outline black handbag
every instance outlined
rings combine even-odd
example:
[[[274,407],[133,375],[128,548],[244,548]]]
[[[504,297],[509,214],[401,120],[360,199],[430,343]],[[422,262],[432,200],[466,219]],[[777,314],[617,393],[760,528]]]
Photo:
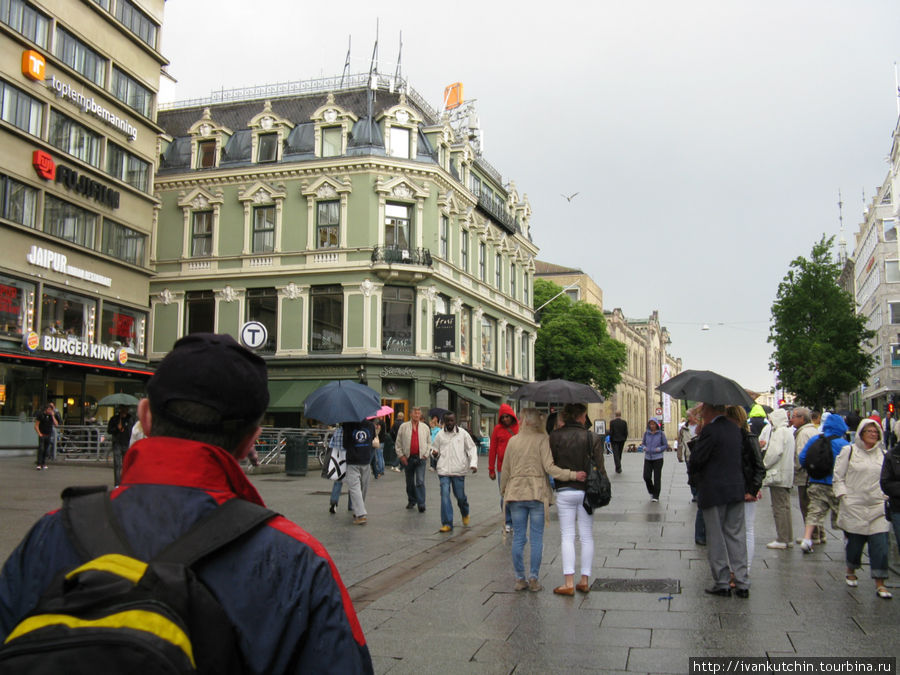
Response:
[[[589,470],[587,474],[585,496],[583,502],[583,506],[590,515],[594,508],[598,508],[603,507],[609,504],[611,500],[611,484],[608,478],[605,474],[600,472],[591,452],[592,447],[590,433],[588,431],[588,452]]]

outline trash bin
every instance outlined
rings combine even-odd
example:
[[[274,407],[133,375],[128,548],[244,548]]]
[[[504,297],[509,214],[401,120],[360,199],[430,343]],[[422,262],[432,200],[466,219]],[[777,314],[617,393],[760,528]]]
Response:
[[[285,474],[291,476],[306,476],[308,467],[308,445],[306,435],[290,435],[285,437]]]

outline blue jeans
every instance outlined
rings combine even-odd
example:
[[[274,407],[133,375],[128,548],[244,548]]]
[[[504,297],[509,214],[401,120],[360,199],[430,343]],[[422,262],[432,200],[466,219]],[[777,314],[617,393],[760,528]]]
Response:
[[[330,500],[330,504],[336,505],[339,503],[339,499],[341,495],[342,487],[342,479],[337,481],[333,481],[333,486],[331,491]]]
[[[516,579],[525,579],[524,556],[524,550],[527,539],[526,530],[530,521],[530,573],[529,578],[538,578],[542,557],[542,544],[544,525],[544,503],[537,500],[507,502],[507,507],[511,513],[513,527],[512,550],[512,558]]]
[[[406,488],[408,499],[408,504],[416,504],[421,508],[425,507],[425,487],[424,480],[426,468],[426,462],[419,458],[412,457],[407,459],[407,463],[405,468]]]
[[[462,516],[463,517],[469,516],[469,505],[466,497],[464,488],[465,484],[465,476],[446,476],[439,476],[441,495],[441,519],[442,525],[453,527],[453,510],[450,495],[451,486]]]
[[[383,452],[383,447],[375,448],[371,464],[373,473],[375,476],[384,475],[385,468],[385,464]]]
[[[875,579],[886,579],[888,575],[889,541],[889,533],[885,532],[868,535],[846,532],[846,565],[848,569],[858,569],[861,565],[861,558],[864,545],[868,542],[868,551],[870,562],[870,576]]]

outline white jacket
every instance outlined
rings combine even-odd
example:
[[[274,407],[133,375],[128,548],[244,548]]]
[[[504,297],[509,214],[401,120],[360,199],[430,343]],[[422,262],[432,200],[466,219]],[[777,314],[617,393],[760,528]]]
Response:
[[[867,535],[890,531],[890,526],[884,515],[884,496],[880,486],[880,476],[885,454],[881,438],[870,450],[864,447],[859,433],[866,424],[871,424],[878,428],[880,437],[882,433],[879,423],[867,418],[861,421],[854,443],[843,447],[835,461],[833,485],[834,494],[840,501],[837,522],[837,526],[846,532]]]
[[[477,450],[474,442],[468,432],[457,427],[451,433],[442,428],[435,437],[431,445],[432,451],[436,452],[438,456],[437,466],[436,470],[438,475],[449,476],[457,476],[466,475],[473,468],[477,469]]]
[[[771,424],[766,426],[771,429],[764,454],[763,462],[767,472],[762,486],[785,487],[789,488],[793,485],[794,469],[794,457],[795,441],[791,430],[787,424],[787,412],[781,408],[772,412],[769,417]]]

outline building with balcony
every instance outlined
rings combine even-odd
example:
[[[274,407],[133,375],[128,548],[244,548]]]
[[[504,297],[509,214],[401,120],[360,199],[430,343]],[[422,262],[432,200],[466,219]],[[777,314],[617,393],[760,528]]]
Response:
[[[414,405],[453,408],[474,430],[491,428],[498,405],[525,380],[532,380],[535,332],[531,293],[536,248],[531,240],[529,202],[486,161],[470,128],[452,125],[449,114],[439,114],[405,83],[364,75],[218,92],[208,100],[174,104],[158,113],[164,131],[155,190],[159,200],[153,249],[151,358],[160,359],[180,336],[201,330],[239,334],[249,321],[263,325],[265,338],[256,349],[269,363],[271,398],[268,422],[285,426],[299,424],[302,400],[322,383],[335,379],[357,379],[380,391],[385,403],[403,411]]]
[[[3,244],[0,254],[0,417],[28,419],[45,400],[53,400],[63,412],[65,423],[78,423],[95,414],[94,403],[112,391],[142,391],[150,374],[148,347],[151,226],[156,209],[152,180],[157,151],[156,99],[162,66],[167,63],[157,47],[165,0],[3,0],[0,4],[0,226]],[[28,442],[33,444],[34,433],[29,424]]]

